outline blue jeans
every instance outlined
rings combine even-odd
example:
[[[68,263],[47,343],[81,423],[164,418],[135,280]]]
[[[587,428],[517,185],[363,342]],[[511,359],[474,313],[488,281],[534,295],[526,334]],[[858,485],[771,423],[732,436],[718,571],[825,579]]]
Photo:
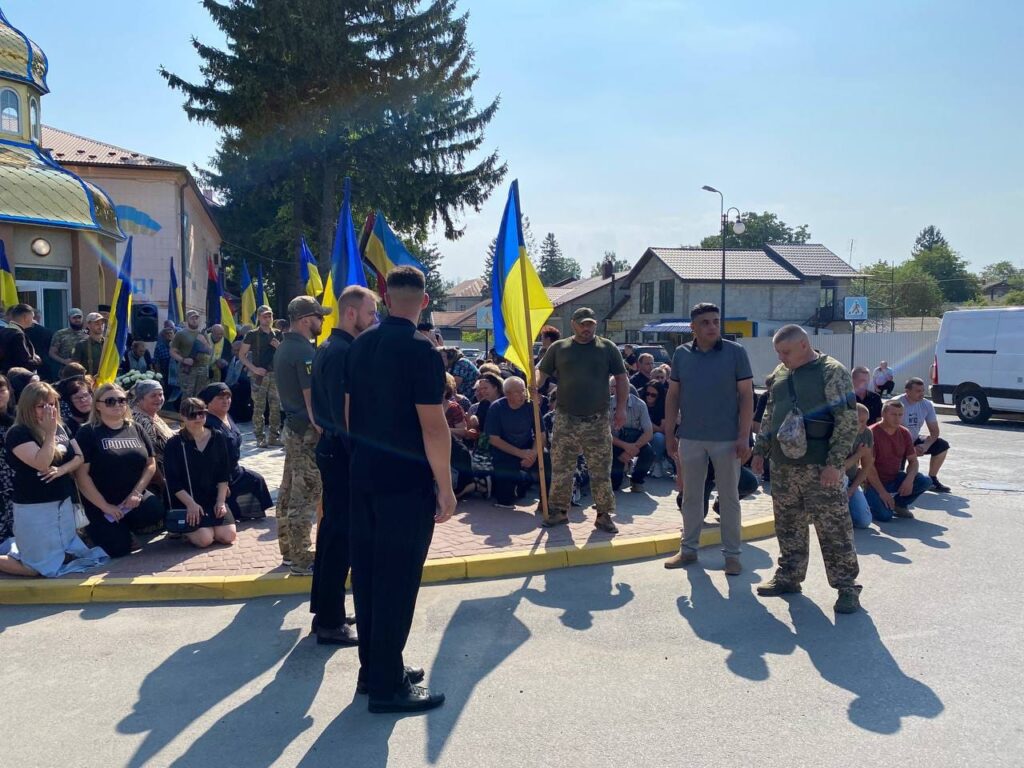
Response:
[[[849,497],[849,509],[851,516],[853,527],[858,528],[868,528],[872,519],[872,515],[869,503],[862,489],[857,488],[852,496]]]
[[[886,490],[893,494],[896,506],[907,508],[923,493],[931,486],[931,479],[925,474],[918,473],[914,478],[912,492],[907,496],[895,495],[897,490],[906,477],[906,472],[899,472],[894,480],[884,484]],[[874,519],[883,522],[891,520],[893,516],[893,510],[888,509],[875,489],[870,487],[864,492]]]
[[[654,453],[654,462],[658,462],[666,458],[666,443],[664,433],[659,432],[655,432],[651,441],[649,444],[652,448]]]

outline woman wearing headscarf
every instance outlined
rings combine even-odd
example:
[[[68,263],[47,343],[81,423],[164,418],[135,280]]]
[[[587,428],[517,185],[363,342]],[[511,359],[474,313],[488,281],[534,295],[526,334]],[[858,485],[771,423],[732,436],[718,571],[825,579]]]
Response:
[[[242,437],[230,414],[233,397],[231,389],[224,383],[214,383],[200,391],[199,398],[208,405],[205,426],[224,435],[227,443],[229,462],[229,495],[227,499],[228,507],[236,520],[262,519],[273,502],[263,475],[239,465]]]
[[[132,418],[152,442],[157,469],[147,489],[165,500],[164,455],[167,442],[175,434],[169,424],[159,415],[165,401],[164,392],[160,382],[153,380],[144,380],[136,383],[132,390]]]

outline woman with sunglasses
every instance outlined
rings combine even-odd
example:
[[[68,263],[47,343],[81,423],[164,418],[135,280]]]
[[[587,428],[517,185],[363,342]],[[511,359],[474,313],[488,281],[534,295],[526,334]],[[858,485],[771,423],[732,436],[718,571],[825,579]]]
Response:
[[[20,397],[14,425],[8,430],[5,440],[9,460],[15,472],[13,494],[16,536],[0,548],[0,571],[11,575],[55,577],[70,573],[78,573],[105,562],[108,558],[103,549],[87,547],[76,532],[73,502],[74,485],[70,476],[83,462],[78,450],[61,425],[56,390],[47,383],[38,382],[28,385]]]
[[[85,531],[94,544],[101,547],[112,557],[123,557],[138,548],[133,533],[149,530],[163,523],[165,512],[163,501],[147,489],[156,471],[153,445],[143,430],[132,418],[126,393],[119,385],[107,383],[97,389],[88,423],[79,429],[76,439],[85,461],[75,474],[90,524]]]
[[[230,465],[228,444],[222,432],[206,426],[208,410],[206,404],[200,398],[184,398],[179,410],[183,420],[183,429],[167,442],[165,457],[165,465],[167,486],[175,506],[184,505],[187,512],[186,521],[191,529],[184,537],[198,548],[206,548],[215,542],[230,545],[236,540],[235,520],[226,503],[229,485]]]
[[[207,404],[206,427],[221,433],[227,441],[229,460],[229,484],[228,507],[236,521],[259,519],[265,518],[266,510],[273,506],[273,501],[265,480],[261,474],[240,465],[242,435],[230,415],[234,395],[227,383],[219,382],[210,385],[200,392],[199,398]]]
[[[79,428],[86,423],[92,411],[93,399],[92,388],[87,378],[83,375],[75,375],[60,381],[57,385],[57,390],[60,397],[60,412],[65,429],[72,439],[76,438]]]

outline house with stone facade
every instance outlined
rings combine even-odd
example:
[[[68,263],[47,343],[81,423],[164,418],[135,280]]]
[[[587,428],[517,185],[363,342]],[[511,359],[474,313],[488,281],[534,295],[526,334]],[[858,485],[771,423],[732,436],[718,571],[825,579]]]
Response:
[[[730,249],[726,251],[726,331],[737,336],[767,336],[785,324],[796,323],[819,332],[849,332],[851,326],[842,319],[844,298],[851,293],[851,282],[858,272],[821,244],[769,245],[762,249]],[[622,281],[629,297],[621,299],[605,317],[606,334],[617,341],[676,344],[689,330],[689,309],[699,302],[720,303],[722,251],[717,249],[652,247],[647,250]]]

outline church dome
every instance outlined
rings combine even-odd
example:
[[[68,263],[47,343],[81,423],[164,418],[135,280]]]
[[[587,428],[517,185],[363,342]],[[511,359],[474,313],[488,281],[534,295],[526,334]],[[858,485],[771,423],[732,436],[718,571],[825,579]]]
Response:
[[[11,25],[0,9],[0,79],[7,78],[34,85],[42,93],[48,93],[46,82],[48,63],[45,55],[39,46],[33,42],[23,33]]]

